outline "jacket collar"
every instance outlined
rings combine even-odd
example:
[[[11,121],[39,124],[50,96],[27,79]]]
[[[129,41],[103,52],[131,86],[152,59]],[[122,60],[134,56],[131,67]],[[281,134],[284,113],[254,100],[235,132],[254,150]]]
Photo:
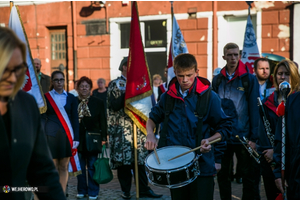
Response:
[[[264,103],[264,105],[274,112],[276,115],[276,110],[278,106],[278,102],[276,100],[278,97],[278,92],[276,91],[274,91],[266,100]]]
[[[189,93],[188,95],[192,93],[193,92],[195,92],[202,95],[210,86],[210,82],[206,79],[202,77],[196,77],[194,82],[190,89],[189,88]],[[167,92],[171,97],[176,98],[182,100],[183,100],[180,94],[179,89],[180,86],[178,81],[177,80],[176,76],[170,81],[169,86],[169,88]]]
[[[240,60],[239,59],[238,65],[235,71],[235,73],[233,77],[229,82],[233,80],[238,77],[241,77],[247,73],[248,73],[248,70],[246,65]],[[223,68],[220,73],[226,78],[227,77],[226,74],[226,67],[228,66],[223,67]]]

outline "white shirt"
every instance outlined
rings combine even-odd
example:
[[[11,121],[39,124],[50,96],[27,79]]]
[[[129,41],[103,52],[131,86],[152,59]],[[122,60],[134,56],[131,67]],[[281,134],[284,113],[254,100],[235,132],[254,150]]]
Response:
[[[266,97],[265,90],[266,92],[267,81],[265,81],[265,83],[261,85],[259,85],[260,92],[260,96],[261,100],[265,98]]]
[[[51,91],[54,91],[54,95],[57,100],[59,101],[62,106],[65,106],[66,104],[67,97],[68,95],[66,91],[64,89],[63,92],[61,94],[57,93],[54,89]]]
[[[155,99],[156,101],[158,97],[158,87],[154,86],[153,87],[153,91]]]
[[[78,96],[78,92],[74,89],[68,92],[72,94],[76,97]]]
[[[232,73],[232,75],[229,75],[227,71],[226,70],[226,74],[229,80],[231,80],[235,74],[235,73],[236,72]]]
[[[180,85],[179,87],[179,91],[182,96],[182,98],[184,98],[188,95],[189,89],[188,89],[183,92],[182,91]]]

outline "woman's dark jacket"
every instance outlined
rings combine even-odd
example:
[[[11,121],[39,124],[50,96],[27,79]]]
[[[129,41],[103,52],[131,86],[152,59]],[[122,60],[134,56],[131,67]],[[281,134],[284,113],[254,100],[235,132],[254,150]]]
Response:
[[[87,152],[86,145],[86,140],[85,136],[86,130],[92,132],[97,132],[101,131],[102,142],[107,140],[107,120],[105,116],[105,114],[106,110],[105,110],[103,101],[98,98],[91,96],[90,97],[88,101],[88,105],[91,115],[91,117],[86,117],[88,116],[83,117],[83,118],[80,124],[79,135],[79,141],[80,143],[78,149],[79,152]],[[79,105],[80,101],[78,98],[78,103]]]
[[[47,104],[47,111],[42,116],[42,123],[45,130],[46,135],[52,136],[55,137],[57,132],[60,131],[65,132],[63,127],[56,114],[55,111],[48,100],[45,95],[45,97]],[[77,99],[73,94],[67,93],[67,101],[65,107],[64,105],[65,110],[68,115],[74,133],[74,137],[73,141],[79,141],[79,123],[77,110],[78,104]]]
[[[1,114],[0,117],[0,157],[1,161],[0,168],[0,186],[8,185],[12,190],[12,187],[26,187],[26,180],[28,181],[29,185],[41,187],[47,186],[49,192],[43,193],[37,193],[38,199],[53,200],[62,200],[66,199],[60,184],[58,174],[53,163],[51,155],[47,144],[45,135],[41,127],[41,117],[35,99],[30,95],[23,91],[19,91],[13,100],[9,100],[9,108],[11,132],[11,139],[9,144],[5,126]],[[7,193],[0,192],[0,199],[8,199],[25,200],[24,192],[13,192]]]
[[[271,95],[262,102],[266,117],[270,124],[271,134],[274,138],[275,136],[275,132],[277,123],[279,118],[276,113],[276,110],[278,106],[278,101],[277,103],[278,96],[278,92],[274,91]],[[267,135],[265,127],[262,116],[262,113],[260,113],[259,123],[258,130],[258,145],[257,150],[260,155],[263,151],[269,149],[273,149],[273,148],[269,139]]]
[[[300,103],[300,92],[292,94],[287,98],[285,109],[286,134],[286,145],[285,149],[286,153],[285,162],[285,178],[288,184],[287,191],[287,195],[289,200],[300,200],[300,131],[299,120],[300,106],[299,101]],[[276,163],[276,166],[274,171],[275,178],[280,178],[282,174],[281,173],[281,148],[282,144],[281,140],[282,136],[282,117],[278,121],[275,134],[275,143],[274,154],[273,158]]]

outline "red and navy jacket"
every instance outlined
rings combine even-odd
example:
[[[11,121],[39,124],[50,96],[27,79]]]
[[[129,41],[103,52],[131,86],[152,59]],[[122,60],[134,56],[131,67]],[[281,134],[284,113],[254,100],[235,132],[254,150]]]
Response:
[[[232,132],[232,137],[228,140],[228,144],[241,144],[239,140],[234,136],[239,135],[240,139],[244,136],[253,142],[257,142],[258,136],[258,121],[257,116],[259,116],[259,109],[257,105],[257,98],[260,97],[259,92],[259,84],[256,77],[254,75],[250,74],[246,66],[240,61],[239,62],[233,78],[229,80],[226,74],[226,67],[224,67],[218,75],[213,78],[212,86],[217,93],[221,99],[230,99],[233,101],[238,117],[237,122],[237,126],[234,126]],[[248,84],[248,97],[247,99],[245,91],[241,78],[244,76],[248,76],[249,83]],[[217,80],[220,75],[222,77],[220,85],[217,88]]]
[[[285,168],[285,175],[284,175],[288,185],[287,190],[287,195],[289,199],[294,200],[300,200],[300,128],[299,123],[300,103],[299,105],[300,99],[300,92],[292,94],[287,98],[285,109],[286,134],[286,149]],[[282,117],[278,121],[276,130],[275,135],[275,144],[274,153],[273,157],[276,164],[274,172],[275,178],[281,178],[281,168],[280,170],[281,162],[281,139],[282,133],[281,129],[282,125]]]
[[[194,148],[196,147],[196,131],[198,122],[198,118],[195,116],[197,100],[198,100],[198,95],[202,95],[206,92],[210,86],[210,82],[206,79],[201,77],[196,77],[193,85],[189,90],[189,94],[183,99],[179,91],[179,84],[175,76],[170,83],[168,91],[162,94],[160,101],[153,107],[148,117],[156,124],[160,124],[164,121],[166,102],[166,95],[169,95],[175,99],[173,111],[170,113],[169,118],[167,131],[167,146],[179,145]],[[208,138],[217,131],[222,135],[222,141],[226,140],[230,137],[231,133],[232,122],[230,117],[226,116],[221,107],[221,103],[220,99],[216,93],[210,90],[211,93],[207,112],[203,119],[202,133],[203,139]],[[211,176],[216,174],[213,147],[211,152],[202,155],[199,160],[201,175],[199,176]],[[214,127],[215,132],[211,134],[211,127]]]
[[[278,97],[278,93],[279,92],[275,91],[273,93],[262,102],[266,116],[270,124],[271,133],[275,138],[275,132],[277,123],[279,118],[277,114],[276,115],[276,110],[278,106],[278,102],[277,101]],[[263,151],[267,149],[273,149],[273,148],[267,135],[264,124],[262,116],[262,112],[261,114],[261,117],[259,118],[258,135],[258,143],[257,150],[259,154],[262,154]]]

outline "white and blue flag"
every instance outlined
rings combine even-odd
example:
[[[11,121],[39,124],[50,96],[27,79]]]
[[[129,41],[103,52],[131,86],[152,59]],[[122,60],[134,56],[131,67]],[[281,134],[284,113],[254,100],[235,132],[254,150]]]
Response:
[[[241,56],[241,60],[248,68],[251,73],[253,73],[254,61],[260,57],[260,55],[257,44],[256,39],[255,31],[254,30],[250,15],[248,15],[246,28],[245,33],[243,48],[242,54]]]
[[[173,16],[172,35],[171,49],[172,49],[170,53],[172,53],[172,59],[174,60],[175,57],[180,54],[184,53],[188,53],[188,49],[181,31],[176,19],[174,15]],[[168,66],[168,82],[175,76],[173,66]]]

